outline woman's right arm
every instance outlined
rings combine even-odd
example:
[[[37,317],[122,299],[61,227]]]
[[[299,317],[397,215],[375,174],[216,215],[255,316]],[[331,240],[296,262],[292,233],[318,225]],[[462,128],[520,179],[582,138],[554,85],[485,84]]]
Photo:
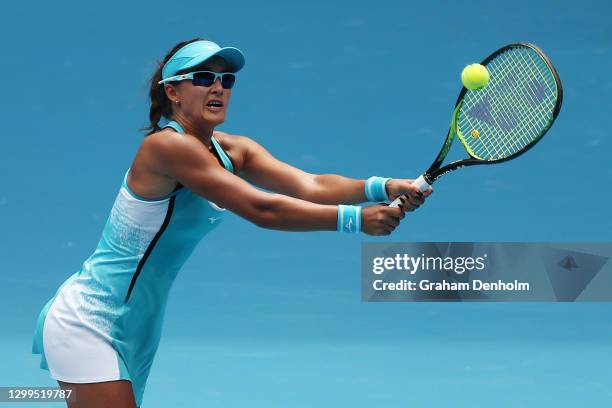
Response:
[[[176,180],[196,194],[229,210],[263,228],[291,231],[335,231],[337,227],[337,215],[338,207],[334,205],[321,205],[279,194],[274,194],[259,190],[241,178],[220,167],[214,156],[197,138],[176,134],[171,137],[159,133],[147,136],[142,146],[154,163],[153,170],[159,174]],[[399,223],[404,214],[400,208],[392,208],[380,205],[364,208],[362,215],[363,231],[374,235],[388,235]]]

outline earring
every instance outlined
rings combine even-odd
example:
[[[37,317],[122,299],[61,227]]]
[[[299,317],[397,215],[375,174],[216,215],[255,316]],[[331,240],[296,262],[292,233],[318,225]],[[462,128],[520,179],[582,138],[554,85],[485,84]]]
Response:
[[[181,101],[177,100],[175,102],[177,105],[181,103],[179,102]]]

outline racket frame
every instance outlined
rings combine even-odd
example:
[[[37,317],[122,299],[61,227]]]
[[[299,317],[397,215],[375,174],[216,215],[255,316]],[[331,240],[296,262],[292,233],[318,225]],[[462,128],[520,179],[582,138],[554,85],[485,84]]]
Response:
[[[481,65],[485,66],[497,56],[510,49],[520,47],[526,47],[535,51],[544,61],[552,73],[557,89],[557,97],[551,120],[543,130],[540,135],[520,150],[506,157],[493,160],[484,160],[473,157],[468,147],[462,142],[470,158],[454,161],[442,167],[440,166],[448,153],[456,135],[461,139],[464,136],[459,136],[457,129],[457,122],[459,113],[467,88],[462,87],[454,108],[451,122],[446,139],[441,149],[433,163],[429,168],[422,176],[427,183],[431,185],[437,179],[441,176],[447,173],[463,167],[476,165],[501,163],[515,158],[526,152],[536,144],[547,132],[554,122],[560,110],[563,98],[563,90],[561,81],[557,72],[550,59],[540,48],[533,44],[521,42],[506,45],[494,52],[482,61]]]

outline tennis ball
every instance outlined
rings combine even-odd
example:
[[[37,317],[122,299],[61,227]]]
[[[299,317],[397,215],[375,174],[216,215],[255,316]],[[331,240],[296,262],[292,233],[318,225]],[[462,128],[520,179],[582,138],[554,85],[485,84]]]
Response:
[[[470,64],[464,68],[461,74],[461,79],[463,84],[467,89],[474,90],[479,90],[487,86],[489,81],[489,73],[487,69],[483,65],[477,64]]]

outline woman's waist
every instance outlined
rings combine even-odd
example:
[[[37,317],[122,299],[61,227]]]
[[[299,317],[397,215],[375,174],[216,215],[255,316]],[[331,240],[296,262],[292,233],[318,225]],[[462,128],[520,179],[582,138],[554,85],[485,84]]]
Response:
[[[55,297],[52,304],[52,313],[69,325],[85,326],[107,337],[111,337],[118,324],[122,326],[127,322],[139,320],[139,325],[156,326],[162,320],[167,302],[169,286],[145,286],[146,282],[140,282],[139,296],[131,298],[127,303],[125,299],[125,294],[128,286],[111,284],[108,280],[100,280],[89,274],[82,271],[75,278],[62,287]]]

